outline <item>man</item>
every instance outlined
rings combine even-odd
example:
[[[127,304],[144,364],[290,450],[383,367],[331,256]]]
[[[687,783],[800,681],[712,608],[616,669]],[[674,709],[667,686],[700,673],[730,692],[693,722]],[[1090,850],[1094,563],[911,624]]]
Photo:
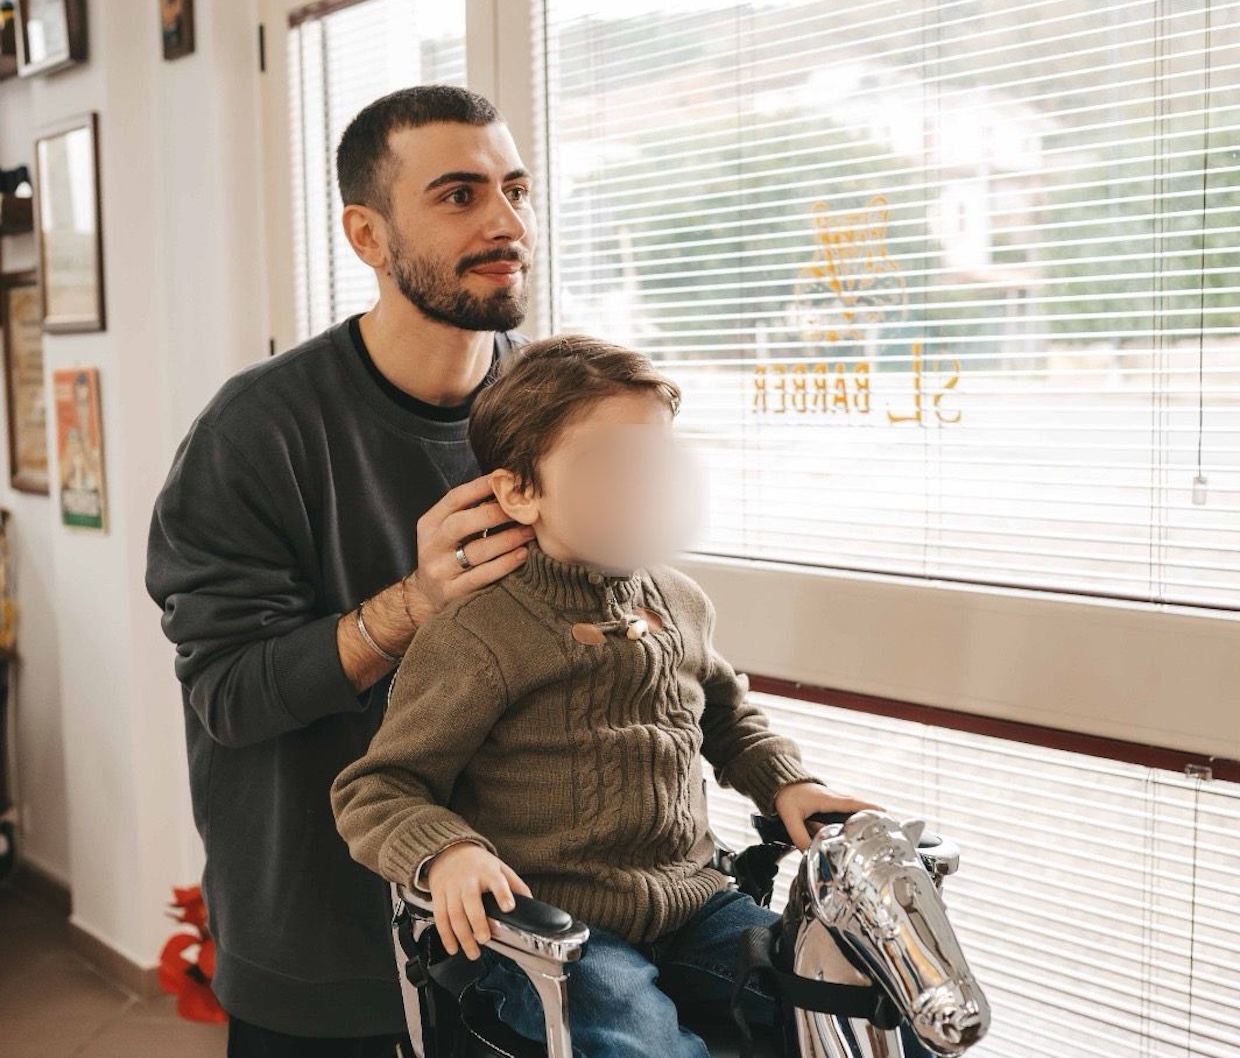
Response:
[[[490,102],[461,88],[426,86],[394,92],[365,108],[346,129],[336,155],[345,233],[358,256],[376,272],[380,296],[371,310],[229,380],[197,419],[180,448],[155,508],[149,541],[147,588],[164,610],[163,629],[177,647],[176,671],[182,683],[194,814],[207,851],[203,887],[217,948],[214,988],[230,1017],[229,1056],[391,1056],[405,1026],[388,929],[388,889],[379,878],[352,861],[334,826],[328,792],[337,773],[365,750],[379,723],[391,674],[421,622],[451,600],[501,578],[525,560],[529,530],[513,527],[482,535],[504,523],[467,443],[467,419],[472,399],[491,379],[526,311],[526,278],[537,237],[529,179],[508,129]]]

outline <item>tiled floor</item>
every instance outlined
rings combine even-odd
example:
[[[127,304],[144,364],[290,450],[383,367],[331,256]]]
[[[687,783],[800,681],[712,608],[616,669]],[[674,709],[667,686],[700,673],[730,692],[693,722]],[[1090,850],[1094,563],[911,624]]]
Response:
[[[20,891],[0,886],[0,1055],[11,1058],[224,1058],[226,1035],[224,1026],[193,1024],[177,1017],[171,997],[142,1000],[102,976],[93,966],[69,948],[65,921],[59,914]]]

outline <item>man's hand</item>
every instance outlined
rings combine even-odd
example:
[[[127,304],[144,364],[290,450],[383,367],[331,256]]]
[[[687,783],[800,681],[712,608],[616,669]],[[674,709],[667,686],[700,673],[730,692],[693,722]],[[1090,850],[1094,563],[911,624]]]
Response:
[[[406,608],[415,625],[437,612],[448,602],[494,582],[516,569],[527,556],[526,545],[535,535],[528,526],[510,526],[498,532],[493,531],[510,521],[494,500],[488,478],[484,476],[454,488],[420,518],[417,524],[418,568],[404,582]],[[457,548],[462,549],[469,568],[464,568],[457,556]]]
[[[802,851],[808,848],[811,838],[806,823],[807,817],[820,812],[850,813],[866,809],[876,809],[881,810],[881,806],[834,793],[820,783],[804,782],[786,786],[779,790],[774,801],[775,808],[795,846]]]
[[[451,955],[461,949],[471,961],[480,957],[480,945],[491,939],[481,895],[487,891],[493,894],[502,910],[511,911],[515,906],[514,893],[531,896],[530,890],[517,874],[501,860],[479,845],[467,841],[449,847],[433,858],[426,874],[426,882],[432,897],[435,922],[445,950]]]
[[[368,633],[382,650],[396,658],[402,657],[419,625],[450,601],[491,583],[517,568],[527,557],[526,545],[534,536],[533,530],[523,526],[511,527],[497,533],[490,532],[508,520],[493,499],[488,479],[481,477],[451,490],[433,507],[417,522],[418,567],[413,573],[367,600],[364,617]],[[337,646],[343,670],[355,690],[360,693],[391,671],[393,664],[380,656],[360,637],[353,612],[342,617],[337,628]],[[462,546],[471,568],[465,570],[454,554]],[[485,532],[487,537],[470,540],[466,538]]]

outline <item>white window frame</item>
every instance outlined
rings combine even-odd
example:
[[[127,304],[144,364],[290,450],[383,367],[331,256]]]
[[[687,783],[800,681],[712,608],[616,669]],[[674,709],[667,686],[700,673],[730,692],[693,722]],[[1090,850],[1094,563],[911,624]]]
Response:
[[[739,669],[790,681],[1233,760],[1240,759],[1240,613],[1018,590],[688,555],[679,564],[709,592],[719,610],[717,644]],[[504,114],[543,193],[540,274],[551,276],[547,254],[553,205],[540,140],[542,94],[532,45],[541,0],[467,0],[467,65],[469,86],[491,98]],[[267,65],[263,104],[272,334],[277,348],[289,348],[295,334],[292,285],[286,61],[287,14],[306,0],[259,0],[267,30]],[[550,284],[544,277],[533,303],[539,307],[524,329],[533,336],[548,333]]]
[[[290,189],[292,185],[291,126],[289,110],[288,17],[290,12],[306,5],[304,0],[258,0],[259,20],[263,41],[264,71],[260,76],[260,103],[264,166],[262,175],[266,241],[266,262],[270,348],[274,353],[290,348],[296,343],[297,328],[296,315],[295,272],[293,259],[294,235]]]

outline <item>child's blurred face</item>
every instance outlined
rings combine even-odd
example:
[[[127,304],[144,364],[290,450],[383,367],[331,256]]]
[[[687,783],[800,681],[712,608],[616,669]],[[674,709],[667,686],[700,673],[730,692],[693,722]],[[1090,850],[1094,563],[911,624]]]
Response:
[[[688,542],[700,502],[684,453],[673,439],[671,410],[653,393],[639,388],[600,398],[564,427],[538,465],[540,488],[517,490],[508,471],[497,471],[493,479],[497,497],[509,516],[534,528],[541,548],[553,558],[622,573],[661,561]]]

